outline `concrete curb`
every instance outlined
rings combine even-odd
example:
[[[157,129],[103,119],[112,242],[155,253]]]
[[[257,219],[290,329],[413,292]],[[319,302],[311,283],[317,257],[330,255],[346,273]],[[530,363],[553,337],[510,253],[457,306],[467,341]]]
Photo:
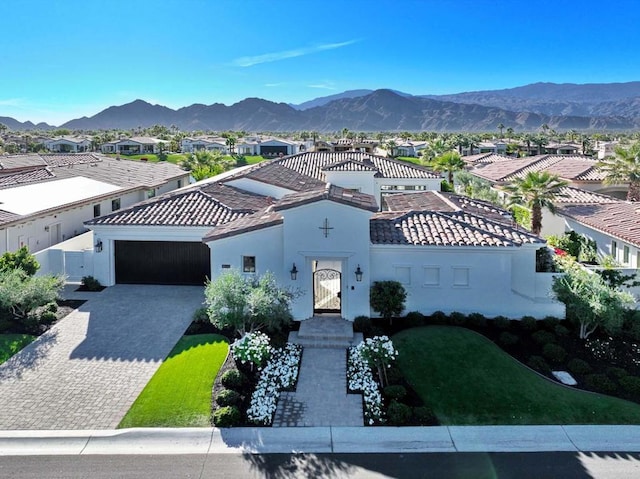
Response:
[[[592,452],[640,452],[640,426],[595,426],[570,425],[566,426],[489,426],[393,427],[320,427],[278,428],[142,428],[115,430],[47,431],[0,431],[0,456],[41,455],[116,455],[212,454],[235,453],[259,454],[276,453],[388,453],[439,452],[546,452],[559,451]]]

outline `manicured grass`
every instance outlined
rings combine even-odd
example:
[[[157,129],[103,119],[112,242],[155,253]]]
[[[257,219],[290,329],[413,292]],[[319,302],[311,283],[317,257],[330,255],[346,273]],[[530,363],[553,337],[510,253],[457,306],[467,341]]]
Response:
[[[422,166],[424,166],[420,158],[414,157],[404,157],[400,156],[395,158],[398,160],[399,160],[411,163]]]
[[[2,364],[19,351],[32,342],[37,337],[24,334],[0,334],[0,364]]]
[[[244,156],[247,162],[247,164],[254,164],[259,163],[265,160],[262,156],[250,156],[246,155],[248,156]]]
[[[135,160],[139,160],[142,158],[146,158],[150,162],[159,162],[158,156],[155,154],[142,154],[138,155],[120,155],[120,157],[124,159]],[[186,154],[177,153],[173,154],[167,154],[167,161],[171,163],[177,164],[181,162],[186,158]],[[117,154],[108,154],[106,155],[114,158],[118,156]]]
[[[205,427],[210,426],[212,391],[213,383],[218,372],[226,358],[229,347],[225,337],[212,334],[202,334],[182,337],[139,396],[119,425],[118,428],[135,427]]]
[[[558,385],[534,373],[482,336],[467,329],[443,326],[430,326],[405,330],[395,335],[392,340],[399,351],[398,364],[407,380],[425,402],[432,407],[440,422],[445,425],[547,424],[640,424],[640,405],[612,397],[575,390]]]

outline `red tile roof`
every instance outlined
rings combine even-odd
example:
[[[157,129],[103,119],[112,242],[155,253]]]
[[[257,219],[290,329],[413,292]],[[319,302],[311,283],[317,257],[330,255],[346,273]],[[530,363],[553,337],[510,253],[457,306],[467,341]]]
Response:
[[[325,188],[286,195],[275,204],[274,209],[280,211],[323,200],[328,200],[354,207],[374,212],[379,210],[374,196],[339,187],[335,185],[327,184]]]
[[[507,182],[517,178],[522,178],[530,171],[547,171],[567,180],[601,182],[605,176],[596,166],[597,162],[594,158],[578,155],[540,155],[526,158],[506,158],[487,164],[478,165],[470,171],[475,175],[493,182]]]

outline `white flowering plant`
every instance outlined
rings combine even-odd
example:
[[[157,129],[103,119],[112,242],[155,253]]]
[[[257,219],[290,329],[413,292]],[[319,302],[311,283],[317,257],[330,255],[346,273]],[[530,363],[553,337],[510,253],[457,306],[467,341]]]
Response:
[[[389,337],[385,335],[381,336],[375,336],[367,339],[358,345],[361,354],[371,367],[377,369],[380,385],[384,387],[388,383],[386,370],[390,368],[392,363],[396,360],[398,353]]]
[[[348,387],[351,392],[362,392],[364,404],[364,417],[367,424],[372,425],[384,422],[383,401],[378,384],[375,380],[370,365],[363,355],[364,343],[361,343],[357,346],[349,349],[347,374],[348,378]]]
[[[250,406],[247,412],[247,418],[252,422],[259,425],[271,425],[276,408],[280,392],[294,387],[297,380],[302,351],[302,347],[288,342],[284,348],[272,348],[270,359],[262,371],[255,390],[252,395]]]
[[[231,345],[231,351],[235,360],[240,361],[242,364],[251,363],[252,370],[254,366],[259,369],[263,366],[271,353],[270,340],[266,334],[258,332],[248,333]]]

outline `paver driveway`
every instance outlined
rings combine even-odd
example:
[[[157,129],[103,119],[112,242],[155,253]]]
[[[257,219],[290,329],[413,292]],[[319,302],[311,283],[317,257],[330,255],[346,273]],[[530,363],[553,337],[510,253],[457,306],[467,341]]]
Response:
[[[0,429],[114,429],[190,323],[194,311],[202,305],[204,287],[135,285],[116,285],[98,293],[85,294],[90,300],[57,324],[49,331],[0,367]]]

